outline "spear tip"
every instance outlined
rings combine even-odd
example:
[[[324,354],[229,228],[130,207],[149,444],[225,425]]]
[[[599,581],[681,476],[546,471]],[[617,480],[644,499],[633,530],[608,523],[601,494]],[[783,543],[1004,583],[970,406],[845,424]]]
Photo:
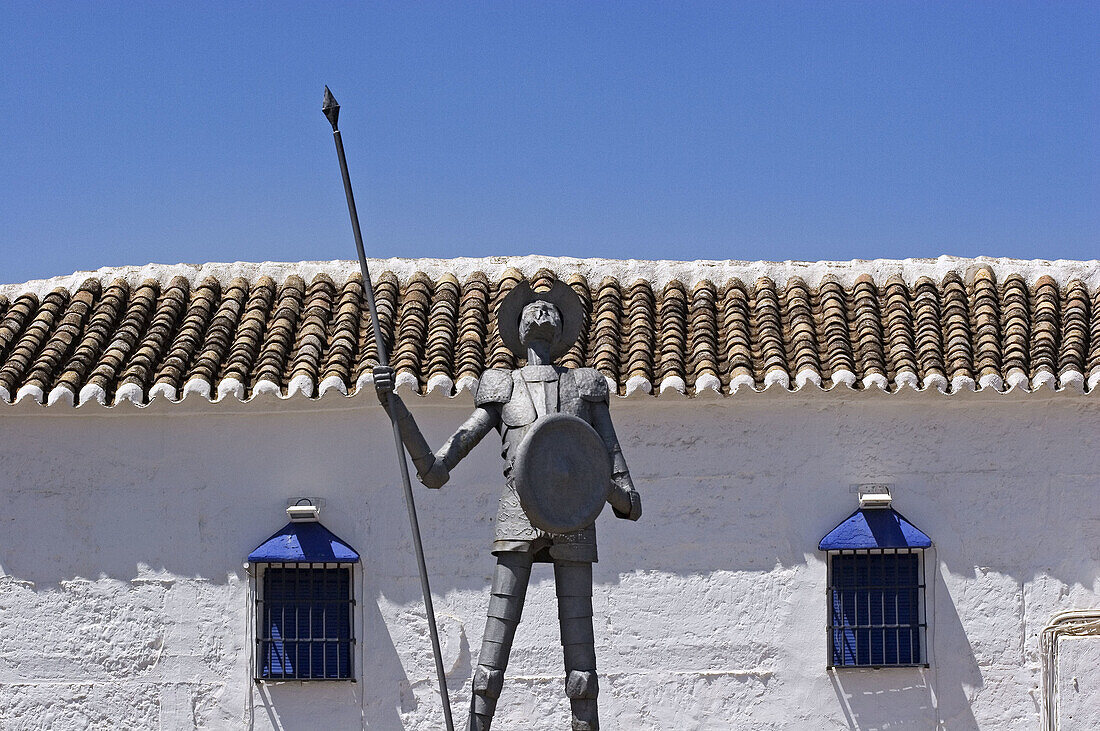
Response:
[[[334,133],[337,129],[337,123],[340,107],[333,96],[327,84],[325,87],[322,110],[332,126]]]

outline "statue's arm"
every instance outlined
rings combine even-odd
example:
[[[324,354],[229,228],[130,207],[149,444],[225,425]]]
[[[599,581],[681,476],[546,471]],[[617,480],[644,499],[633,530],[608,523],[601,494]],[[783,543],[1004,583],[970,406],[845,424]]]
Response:
[[[414,419],[401,398],[393,392],[393,368],[378,366],[374,370],[374,384],[380,402],[384,406],[390,405],[396,418],[403,443],[414,465],[419,480],[429,488],[441,488],[449,479],[449,471],[490,431],[499,423],[499,405],[489,404],[477,407],[474,412],[445,443],[440,449],[438,455],[432,452]]]
[[[402,441],[415,467],[418,479],[428,487],[439,488],[448,481],[449,475],[433,454],[414,419],[401,398],[393,392],[394,384],[393,369],[388,366],[374,366],[373,377],[376,393],[381,404],[391,410],[397,423]]]
[[[476,407],[473,413],[439,449],[437,459],[448,473],[480,442],[482,438],[499,424],[500,416],[500,405],[490,403]]]
[[[642,511],[640,496],[634,487],[611,420],[607,401],[595,401],[591,403],[593,422],[593,426],[604,442],[612,461],[612,484],[608,499],[617,517],[633,520],[639,520]]]

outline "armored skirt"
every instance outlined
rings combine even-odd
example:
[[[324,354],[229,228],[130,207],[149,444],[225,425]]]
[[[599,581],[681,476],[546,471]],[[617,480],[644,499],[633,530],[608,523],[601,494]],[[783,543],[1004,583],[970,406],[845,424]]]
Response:
[[[556,560],[594,563],[598,561],[595,523],[579,531],[568,533],[548,533],[533,526],[522,508],[518,494],[510,478],[502,494],[496,522],[496,527],[492,553],[497,554],[510,551],[533,552],[535,561],[551,562]]]

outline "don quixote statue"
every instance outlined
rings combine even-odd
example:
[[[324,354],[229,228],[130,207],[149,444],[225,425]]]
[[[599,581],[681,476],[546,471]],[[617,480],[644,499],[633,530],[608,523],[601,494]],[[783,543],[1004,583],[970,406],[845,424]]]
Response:
[[[378,358],[373,374],[376,391],[392,425],[421,584],[446,728],[454,730],[433,604],[404,450],[412,458],[419,480],[429,488],[440,488],[448,481],[451,471],[491,429],[500,432],[506,486],[501,497],[492,552],[497,557],[482,648],[474,675],[468,729],[489,731],[503,685],[504,675],[534,562],[553,562],[566,673],[565,692],[570,701],[573,731],[594,731],[599,728],[597,704],[598,688],[592,618],[592,564],[597,561],[595,522],[605,503],[610,503],[617,517],[638,521],[642,504],[631,480],[609,415],[609,389],[603,375],[591,368],[565,368],[553,364],[574,345],[584,324],[584,307],[575,293],[561,281],[537,292],[522,282],[503,298],[496,312],[498,331],[505,345],[527,365],[514,370],[490,369],[483,373],[475,394],[475,411],[435,454],[431,451],[402,399],[393,393],[394,381],[380,324],[338,121],[340,108],[326,85],[322,110],[332,127]]]
[[[374,383],[380,400],[396,417],[403,442],[422,483],[431,488],[443,487],[455,466],[493,429],[501,434],[506,485],[501,496],[492,551],[497,558],[483,642],[473,680],[469,730],[488,731],[503,687],[504,675],[534,562],[553,562],[566,675],[565,692],[570,701],[573,731],[594,731],[599,728],[597,705],[598,688],[592,617],[592,564],[597,561],[595,520],[607,502],[617,517],[636,521],[641,515],[641,502],[632,482],[609,415],[609,390],[604,376],[592,368],[569,368],[553,365],[578,339],[584,319],[582,302],[568,286],[558,280],[549,290],[536,292],[525,282],[514,287],[501,302],[496,314],[502,342],[527,365],[513,370],[491,369],[484,372],[474,395],[475,410],[437,452],[432,453],[408,409],[393,391],[393,370],[386,366],[374,369]]]

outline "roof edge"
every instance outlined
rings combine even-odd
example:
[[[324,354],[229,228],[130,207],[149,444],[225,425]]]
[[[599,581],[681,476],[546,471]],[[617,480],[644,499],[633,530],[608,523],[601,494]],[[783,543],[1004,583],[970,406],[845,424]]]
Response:
[[[834,277],[845,287],[852,287],[859,276],[869,275],[878,283],[897,276],[910,285],[924,276],[938,282],[951,272],[968,279],[979,269],[991,268],[999,279],[1012,274],[1021,275],[1030,286],[1042,276],[1051,276],[1060,286],[1078,278],[1092,290],[1100,289],[1100,260],[1028,260],[992,257],[961,258],[946,255],[933,259],[884,259],[836,261],[779,261],[700,260],[692,261],[558,257],[532,254],[521,256],[368,259],[373,275],[389,270],[404,282],[419,272],[435,279],[449,273],[461,279],[477,271],[496,279],[511,267],[530,277],[543,267],[554,271],[561,280],[578,273],[592,279],[610,276],[629,284],[641,279],[660,289],[674,279],[689,285],[705,279],[720,285],[733,278],[748,283],[765,276],[780,284],[797,277],[816,287],[826,275]],[[151,278],[163,284],[180,275],[194,285],[210,275],[223,282],[241,276],[251,283],[266,275],[278,281],[295,274],[308,282],[321,273],[341,283],[359,272],[356,260],[326,261],[272,262],[210,262],[202,264],[148,264],[137,266],[108,267],[20,283],[0,284],[0,294],[11,298],[28,292],[41,296],[61,286],[74,292],[88,278],[106,280],[123,279],[133,287]]]

